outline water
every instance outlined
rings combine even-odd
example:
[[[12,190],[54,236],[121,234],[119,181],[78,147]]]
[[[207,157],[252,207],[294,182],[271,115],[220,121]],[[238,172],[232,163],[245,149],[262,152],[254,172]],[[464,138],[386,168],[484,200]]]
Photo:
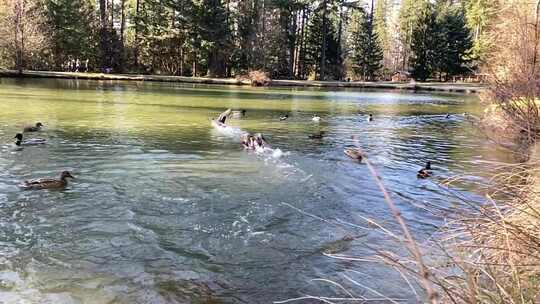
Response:
[[[373,219],[392,230],[399,232],[377,187],[365,165],[353,162],[342,153],[343,149],[359,143],[376,166],[416,236],[424,240],[441,224],[441,220],[410,202],[420,201],[448,207],[452,202],[436,182],[459,174],[464,179],[458,190],[469,199],[480,199],[482,193],[473,191],[473,183],[484,182],[496,162],[512,161],[510,156],[476,132],[461,113],[481,110],[474,96],[418,94],[393,92],[303,90],[196,86],[153,83],[0,79],[0,303],[265,303],[305,295],[344,296],[338,289],[311,279],[324,278],[347,284],[345,275],[388,296],[416,302],[414,295],[395,271],[379,264],[343,262],[323,256],[323,251],[362,257],[373,253],[371,249],[402,251],[386,235],[366,224],[364,218]],[[282,149],[281,158],[244,151],[235,138],[212,129],[209,119],[229,107],[248,110],[245,119],[232,119],[229,123],[243,131],[262,132],[274,148]],[[16,184],[28,178],[58,175],[68,169],[77,177],[64,191],[21,191]],[[41,121],[47,126],[42,133],[29,135],[48,139],[47,146],[14,149],[12,137],[26,124]],[[415,173],[428,159],[433,161],[435,175],[431,180],[418,180]],[[331,223],[337,220],[363,225],[367,229],[345,229]],[[308,135],[326,131],[323,140],[308,139]],[[323,118],[319,124],[310,120],[315,112]],[[283,113],[290,113],[287,122],[278,121]],[[361,288],[349,282],[348,287],[360,293]],[[367,113],[374,113],[374,121],[366,122]],[[342,241],[348,235],[356,236],[353,241]]]

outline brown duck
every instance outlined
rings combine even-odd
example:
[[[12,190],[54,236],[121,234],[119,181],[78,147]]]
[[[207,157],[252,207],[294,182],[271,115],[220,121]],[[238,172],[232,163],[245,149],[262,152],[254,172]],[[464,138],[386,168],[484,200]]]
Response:
[[[417,174],[417,177],[420,178],[427,178],[431,176],[431,172],[428,170],[431,170],[431,163],[432,162],[428,161],[425,166],[425,167],[419,170]]]
[[[63,171],[60,176],[60,179],[48,178],[35,179],[24,181],[20,186],[21,188],[30,190],[53,189],[61,189],[66,187],[68,183],[66,178],[74,178],[69,171]]]
[[[363,161],[362,160],[362,154],[358,149],[348,148],[350,149],[345,149],[344,152],[347,156],[359,162]]]
[[[37,122],[35,126],[25,126],[23,130],[25,132],[35,132],[40,131],[43,126],[44,126],[41,122]]]

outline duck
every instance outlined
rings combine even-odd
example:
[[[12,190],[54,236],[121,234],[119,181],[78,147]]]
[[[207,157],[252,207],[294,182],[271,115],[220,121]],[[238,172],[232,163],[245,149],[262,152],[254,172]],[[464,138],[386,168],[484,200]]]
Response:
[[[369,114],[368,118],[367,119],[368,122],[373,121],[373,114]]]
[[[427,178],[431,176],[431,172],[428,170],[431,170],[431,162],[429,161],[428,160],[424,168],[420,169],[417,174],[417,177],[420,178]]]
[[[363,157],[362,158],[362,154],[358,149],[350,148],[349,149],[345,149],[344,152],[347,156],[359,162],[361,162]]]
[[[30,126],[32,125],[26,126],[24,127],[23,132],[35,132],[40,131],[43,126],[45,126],[40,122],[38,122],[34,125],[36,126]]]
[[[445,117],[447,119],[451,118],[450,117],[450,115],[448,112]]]
[[[317,134],[313,134],[308,136],[309,139],[322,139],[324,137],[325,131],[321,131]]]
[[[320,122],[321,118],[321,117],[316,114],[314,114],[312,118],[312,121],[316,122]]]
[[[38,138],[34,138],[26,140],[23,141],[23,134],[21,133],[17,133],[14,138],[18,140],[15,143],[15,145],[19,146],[38,145],[46,144],[46,139]]]
[[[281,115],[279,119],[281,120],[279,121],[284,121],[288,119],[290,117],[288,116],[290,115],[286,114],[282,116]]]
[[[246,110],[244,109],[240,110],[232,111],[231,113],[233,118],[240,118],[245,116],[246,114]]]
[[[75,179],[69,171],[63,171],[61,174],[59,179],[51,178],[46,178],[27,180],[23,182],[23,183],[19,185],[22,189],[29,190],[53,189],[60,189],[64,188],[68,185],[67,178]]]

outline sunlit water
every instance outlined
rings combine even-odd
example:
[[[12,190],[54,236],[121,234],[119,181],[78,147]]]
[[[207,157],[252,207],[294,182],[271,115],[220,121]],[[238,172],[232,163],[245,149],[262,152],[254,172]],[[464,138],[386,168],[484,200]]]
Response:
[[[494,162],[511,161],[510,157],[475,131],[462,113],[479,111],[478,101],[473,96],[364,91],[334,91],[213,87],[150,83],[95,82],[66,80],[26,80],[0,79],[0,303],[266,303],[306,295],[344,296],[338,289],[311,279],[324,278],[346,283],[346,276],[385,295],[416,303],[414,294],[396,272],[383,265],[339,261],[322,255],[327,251],[362,257],[374,253],[367,248],[397,251],[395,242],[366,222],[367,217],[399,233],[380,192],[366,166],[349,160],[342,149],[359,144],[369,155],[419,240],[427,238],[442,222],[413,203],[418,201],[450,206],[448,195],[436,182],[460,174],[465,180],[458,191],[472,200],[482,197],[466,181],[483,182]],[[272,146],[284,152],[280,158],[243,151],[236,137],[212,129],[209,120],[228,107],[247,110],[246,118],[230,120],[230,124],[245,132],[262,132]],[[21,191],[16,184],[29,178],[57,175],[67,169],[77,177],[64,191]],[[48,145],[15,149],[12,137],[26,124],[41,121],[47,126],[41,133],[28,135],[48,138]],[[428,159],[434,163],[434,177],[430,180],[418,180],[415,173]],[[369,227],[345,229],[331,223],[340,221]],[[377,296],[349,282],[348,287],[369,298]],[[326,131],[323,140],[308,139],[308,135]],[[319,124],[310,119],[315,112],[323,118]],[[339,242],[347,235],[357,236],[352,242]],[[290,113],[287,122],[278,120],[285,113]],[[366,121],[367,113],[375,114],[372,122]]]

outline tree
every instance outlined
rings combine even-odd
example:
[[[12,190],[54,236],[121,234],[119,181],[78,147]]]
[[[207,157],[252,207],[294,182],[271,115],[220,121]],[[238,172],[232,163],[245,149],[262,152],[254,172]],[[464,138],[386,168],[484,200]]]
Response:
[[[95,22],[95,9],[93,1],[83,0],[46,0],[46,9],[48,22],[52,29],[51,42],[52,46],[54,63],[56,68],[61,68],[64,63],[69,59],[78,58],[82,60],[90,59],[93,63],[98,57],[96,50],[98,45],[97,26]]]
[[[402,49],[401,54],[402,70],[409,70],[409,61],[411,54],[411,46],[413,38],[413,31],[417,22],[418,17],[418,13],[421,7],[426,5],[426,0],[402,0],[401,7],[399,13],[399,28],[400,38]]]
[[[363,8],[359,8],[353,15],[352,22],[353,26],[351,32],[351,39],[350,43],[352,48],[353,68],[355,74],[360,75],[365,80],[374,80],[382,66],[383,53],[379,43],[378,35],[373,28],[373,12],[369,17]]]
[[[437,67],[437,56],[441,54],[438,51],[438,44],[440,40],[440,33],[438,28],[436,11],[431,3],[424,3],[424,4],[418,13],[418,17],[412,34],[410,47],[413,55],[411,56],[412,78],[423,81],[430,77]]]
[[[196,7],[197,32],[195,32],[199,37],[201,42],[200,46],[206,57],[207,75],[211,77],[222,77],[227,75],[227,53],[230,48],[230,30],[228,26],[226,10],[221,0],[203,0]]]
[[[395,60],[392,48],[393,48],[391,33],[391,25],[392,7],[392,3],[388,0],[377,0],[375,7],[373,20],[374,26],[374,30],[378,38],[378,42],[383,52],[383,67],[388,71],[394,70],[394,60]]]
[[[11,68],[15,68],[20,71],[25,68],[36,69],[47,67],[47,61],[43,59],[50,57],[48,33],[49,31],[45,19],[45,13],[43,10],[43,2],[36,0],[32,1],[22,0],[0,0],[0,53],[3,57],[4,64]]]
[[[486,29],[492,24],[495,18],[498,4],[498,1],[488,0],[466,0],[464,4],[466,13],[466,21],[468,26],[472,33],[473,46],[472,47],[470,56],[471,60],[481,63],[485,62],[487,52],[489,51],[490,45],[490,36],[486,33]]]
[[[324,12],[320,11],[313,14],[309,21],[305,43],[305,53],[304,62],[307,72],[320,79],[322,77],[336,79],[341,79],[343,74],[342,59],[339,55],[339,43],[335,24],[331,22],[332,18],[323,18]],[[328,19],[326,26],[322,26],[325,22],[324,19]],[[322,28],[326,28],[326,31],[323,32]]]
[[[440,77],[447,76],[461,75],[466,73],[471,70],[469,66],[471,61],[470,53],[472,45],[471,36],[469,30],[466,25],[465,18],[465,13],[462,7],[454,5],[448,1],[441,1],[437,7],[438,15],[437,22],[438,26],[437,28],[439,32],[437,36],[441,38],[437,44],[438,48],[436,51],[437,64],[437,68]]]

